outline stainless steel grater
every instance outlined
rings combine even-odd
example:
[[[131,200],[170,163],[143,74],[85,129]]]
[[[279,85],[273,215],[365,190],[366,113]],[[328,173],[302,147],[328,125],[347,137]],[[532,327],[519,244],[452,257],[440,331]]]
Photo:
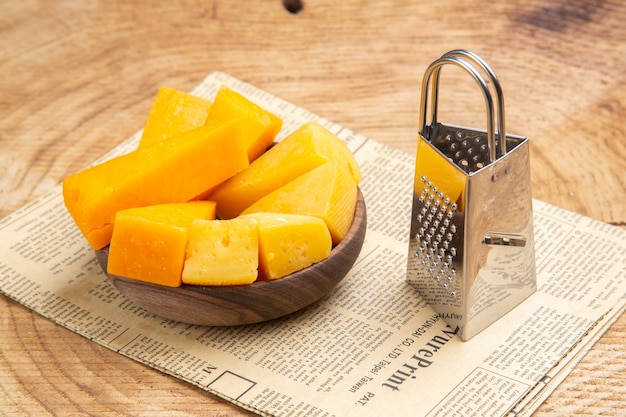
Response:
[[[468,340],[511,310],[536,290],[536,281],[528,138],[505,133],[503,94],[497,77],[485,61],[475,54],[464,50],[454,50],[444,55],[429,66],[423,77],[408,262],[407,279],[446,322],[455,329],[462,340]],[[437,122],[438,89],[441,70],[446,64],[460,67],[476,80],[484,96],[487,115],[487,130],[482,130]],[[428,105],[431,123],[427,124]]]

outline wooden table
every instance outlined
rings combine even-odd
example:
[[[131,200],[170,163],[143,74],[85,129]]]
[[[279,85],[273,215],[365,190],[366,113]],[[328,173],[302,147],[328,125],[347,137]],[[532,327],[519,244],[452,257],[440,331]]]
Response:
[[[157,88],[164,85],[190,91],[210,71],[223,71],[383,143],[412,153],[415,142],[421,78],[428,64],[448,50],[461,47],[475,51],[489,61],[501,79],[507,100],[508,131],[530,136],[533,197],[626,229],[626,2],[521,0],[510,5],[478,0],[403,1],[307,0],[298,14],[289,13],[279,0],[150,2],[146,1],[62,1],[0,2],[0,216],[4,216],[48,190],[131,135],[142,126]],[[0,297],[0,414],[47,415],[247,415],[242,410],[211,395],[112,352],[42,318],[5,297]],[[626,320],[623,315],[537,412],[538,416],[621,414],[626,406]],[[478,94],[471,82],[454,84],[455,74],[449,77],[455,89],[448,90],[442,118],[451,113],[452,122],[478,126],[484,123],[483,104],[470,111]]]

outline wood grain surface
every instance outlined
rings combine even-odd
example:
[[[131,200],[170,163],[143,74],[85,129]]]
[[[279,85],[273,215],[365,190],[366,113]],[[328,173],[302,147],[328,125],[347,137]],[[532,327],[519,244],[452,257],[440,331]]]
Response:
[[[302,10],[291,14],[280,0],[228,1],[224,0],[134,1],[0,1],[0,216],[4,216],[43,193],[120,143],[142,126],[157,88],[165,85],[189,91],[211,71],[223,71],[362,134],[404,151],[414,152],[421,78],[428,64],[450,49],[467,48],[486,58],[498,74],[505,93],[508,131],[530,137],[533,197],[626,229],[626,3],[618,0],[522,0],[506,3],[478,0],[405,0],[357,1],[304,0]],[[236,416],[249,414],[236,406],[101,347],[37,315],[5,297],[0,297],[0,415],[201,415]],[[621,317],[535,414],[539,416],[623,415],[626,404],[626,317]],[[474,86],[451,71],[442,76],[441,120],[473,126],[486,123]],[[299,8],[296,0],[287,2],[290,9]]]

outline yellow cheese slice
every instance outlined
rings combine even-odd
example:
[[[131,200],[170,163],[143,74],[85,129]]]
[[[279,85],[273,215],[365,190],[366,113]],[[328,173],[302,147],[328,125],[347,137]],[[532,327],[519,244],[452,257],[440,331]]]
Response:
[[[182,91],[167,87],[161,87],[154,100],[140,139],[139,148],[149,146],[155,143],[172,137],[176,135],[196,128],[205,124],[211,106],[211,102],[207,100]]]
[[[100,249],[110,242],[115,213],[123,209],[157,204],[186,202],[214,187],[248,166],[248,159],[236,123],[230,123],[205,125],[172,138],[107,161],[67,177],[63,183],[63,194],[66,207],[76,223],[94,249]]]
[[[326,259],[330,254],[332,247],[332,242],[330,234],[324,221],[317,217],[292,214],[268,213],[252,213],[238,218],[252,218],[257,222],[259,237],[259,279],[266,280],[278,279]]]
[[[247,214],[261,212],[270,212],[300,214],[319,217],[325,222],[331,235],[334,246],[342,240],[352,224],[357,198],[357,185],[345,163],[332,161],[313,169],[265,196],[244,210],[242,214]]]
[[[278,117],[249,100],[242,95],[232,90],[226,86],[221,86],[217,93],[208,115],[208,120],[222,121],[237,120],[242,130],[242,135],[245,141],[250,163],[265,151],[273,142],[275,137],[282,128],[282,120]]]
[[[255,281],[258,275],[258,235],[256,223],[253,219],[241,219],[237,218],[229,220],[194,220],[189,227],[189,238],[186,258],[182,274],[182,282],[186,284],[201,285],[236,285],[249,284]]]
[[[120,210],[116,213],[108,260],[108,273],[171,287],[181,286],[181,279],[187,244],[187,229],[194,219],[215,219],[215,203],[210,201],[198,201],[194,202],[157,205]]]
[[[314,168],[333,160],[343,162],[347,167],[354,181],[358,184],[361,179],[361,172],[355,159],[347,145],[322,126],[315,122],[308,122],[295,131],[262,155],[247,168],[219,186],[210,196],[211,200],[217,201],[217,216],[222,219],[226,219],[236,217],[245,209],[264,196]]]

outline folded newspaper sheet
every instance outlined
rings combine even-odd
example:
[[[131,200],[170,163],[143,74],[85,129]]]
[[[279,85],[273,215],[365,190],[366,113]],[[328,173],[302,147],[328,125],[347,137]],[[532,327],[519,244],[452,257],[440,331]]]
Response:
[[[112,286],[101,271],[94,254],[65,211],[60,187],[0,221],[0,292],[57,323],[119,353],[202,388],[256,413],[279,416],[310,415],[318,416],[401,415],[424,416],[482,416],[527,415],[533,412],[624,310],[626,303],[626,232],[539,201],[533,201],[539,291],[467,343],[461,341],[405,280],[414,162],[413,156],[368,139],[222,73],[211,73],[193,93],[211,99],[223,83],[284,118],[282,137],[308,120],[317,120],[347,143],[361,165],[364,179],[361,185],[368,211],[368,227],[365,245],[352,271],[332,293],[313,305],[287,317],[259,324],[236,327],[205,327],[165,320],[132,304]],[[138,142],[137,134],[102,159],[129,152]]]

